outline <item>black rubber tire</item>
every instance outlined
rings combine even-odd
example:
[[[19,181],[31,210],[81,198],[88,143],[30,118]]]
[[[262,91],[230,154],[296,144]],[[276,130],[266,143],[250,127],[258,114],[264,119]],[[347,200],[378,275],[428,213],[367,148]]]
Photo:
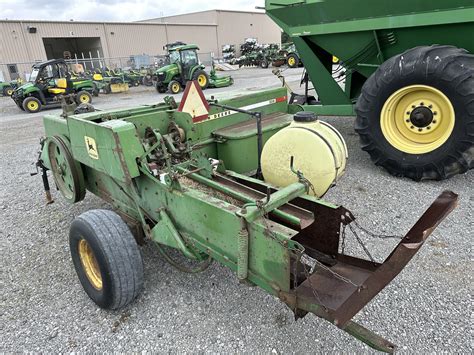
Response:
[[[260,63],[260,67],[264,69],[268,68],[269,66],[269,62],[266,60],[262,60]]]
[[[181,84],[176,80],[171,80],[169,84],[168,85],[168,89],[170,93],[174,94],[178,94],[181,90]],[[179,89],[176,91],[172,91],[172,90],[173,85],[177,84],[178,84]]]
[[[8,91],[10,90],[14,90],[13,89],[11,86],[7,86],[3,88],[3,96],[11,96]]]
[[[473,168],[474,162],[474,55],[470,54],[465,50],[451,46],[444,46],[434,45],[417,47],[391,58],[382,64],[369,78],[364,84],[356,106],[357,117],[355,124],[355,130],[359,135],[362,149],[368,152],[373,162],[383,167],[394,176],[407,177],[417,181],[428,179],[442,180]],[[433,87],[444,93],[452,103],[455,113],[455,124],[452,134],[442,146],[430,152],[423,154],[411,154],[400,151],[391,145],[383,135],[380,125],[380,114],[383,106],[388,97],[400,88],[414,84],[425,85]]]
[[[206,77],[206,81],[205,85],[201,86],[199,83],[199,85],[203,91],[204,90],[207,89],[208,85],[209,87],[209,77],[207,73],[203,70],[196,70],[194,74],[193,75],[193,80],[195,80],[197,81],[199,76],[202,75],[203,75]]]
[[[299,58],[296,54],[289,54],[286,59],[286,60],[288,67],[293,68],[295,68],[299,66],[300,59]],[[292,65],[290,65],[289,60],[290,58],[294,58],[295,59],[295,63]]]
[[[112,211],[96,209],[85,212],[75,219],[71,225],[69,237],[71,257],[78,277],[86,293],[99,307],[107,309],[118,309],[131,303],[139,294],[143,287],[143,264],[140,250],[129,228],[119,215]],[[92,251],[99,267],[102,280],[102,287],[100,291],[91,284],[83,268],[79,252],[79,243],[82,239],[86,240]]]
[[[85,103],[88,104],[92,104],[92,96],[88,91],[82,90],[78,92],[77,92],[75,96],[75,100],[78,105]],[[82,102],[80,99],[81,96],[85,96],[84,95],[88,97],[89,99],[89,101],[87,102]]]
[[[22,105],[23,110],[29,113],[36,113],[40,111],[41,111],[42,107],[41,101],[37,98],[32,96],[29,96],[23,100]],[[36,110],[32,110],[28,108],[28,103],[32,101],[35,101],[38,105],[38,109]]]
[[[157,83],[155,87],[158,93],[163,94],[161,93],[166,93],[167,89],[167,87],[161,84],[159,84]]]

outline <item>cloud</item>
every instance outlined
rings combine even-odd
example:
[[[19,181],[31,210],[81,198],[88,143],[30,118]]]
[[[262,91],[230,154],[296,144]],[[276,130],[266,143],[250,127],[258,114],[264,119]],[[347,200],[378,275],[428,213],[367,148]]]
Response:
[[[0,19],[23,20],[68,20],[73,19],[77,21],[134,21],[178,14],[215,9],[246,10],[252,11],[256,6],[264,6],[264,0],[236,0],[232,1],[212,0],[184,0],[180,1],[158,0],[127,0],[123,1],[117,0],[86,0],[67,2],[56,0],[19,0],[15,1],[7,0],[0,0]]]

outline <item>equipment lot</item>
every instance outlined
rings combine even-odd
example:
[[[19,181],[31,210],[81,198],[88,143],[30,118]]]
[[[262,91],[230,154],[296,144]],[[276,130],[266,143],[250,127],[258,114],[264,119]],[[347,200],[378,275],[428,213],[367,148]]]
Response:
[[[151,243],[144,247],[145,289],[140,297],[125,309],[113,312],[99,309],[83,292],[71,263],[68,244],[68,227],[76,216],[90,209],[108,207],[90,193],[82,203],[67,205],[54,190],[55,203],[46,207],[40,176],[30,177],[43,132],[41,116],[58,110],[44,111],[36,115],[26,114],[19,110],[10,98],[0,97],[0,143],[2,191],[0,196],[1,222],[1,269],[2,309],[0,315],[2,352],[23,351],[65,352],[78,351],[128,351],[151,350],[166,352],[254,352],[301,353],[335,351],[367,351],[364,345],[336,328],[312,315],[294,323],[291,311],[282,303],[257,288],[239,284],[234,274],[217,263],[201,274],[191,275],[179,272],[163,261]],[[470,325],[473,265],[471,260],[474,225],[474,175],[472,171],[441,182],[433,181],[419,183],[391,176],[371,163],[367,154],[360,150],[357,135],[353,132],[353,118],[327,118],[343,135],[349,147],[349,163],[345,176],[323,199],[345,206],[354,213],[361,224],[378,233],[403,235],[442,190],[450,189],[461,196],[459,206],[439,227],[407,268],[362,311],[354,319],[412,353],[448,351],[471,353]],[[280,86],[279,80],[268,70],[251,68],[232,72],[236,84],[229,88],[206,90],[205,96],[223,93],[227,96],[244,89],[259,89]],[[129,93],[95,97],[94,106],[105,109],[159,102],[165,95],[158,95],[154,88],[131,88]],[[392,240],[366,239],[369,248],[379,261],[384,259],[396,242]],[[290,85],[297,91],[301,68],[284,72]],[[352,238],[349,245],[359,251]]]

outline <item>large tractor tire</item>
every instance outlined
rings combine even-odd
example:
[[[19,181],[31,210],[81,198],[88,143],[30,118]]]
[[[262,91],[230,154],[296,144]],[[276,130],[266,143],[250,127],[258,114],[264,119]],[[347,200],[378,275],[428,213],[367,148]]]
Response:
[[[25,98],[22,103],[22,107],[26,112],[31,113],[36,113],[40,111],[41,111],[42,107],[41,101],[37,98],[32,96]]]
[[[295,68],[299,66],[299,63],[300,61],[297,55],[295,54],[289,54],[286,59],[286,60],[288,67],[293,68]]]
[[[203,70],[196,70],[196,71],[193,75],[193,80],[196,80],[201,89],[204,90],[208,87],[209,83],[209,77],[207,73]]]
[[[368,152],[375,164],[382,166],[395,176],[405,176],[417,181],[425,179],[442,180],[473,168],[474,162],[474,56],[465,50],[450,46],[433,45],[413,48],[384,62],[364,84],[356,106],[357,115],[355,129],[359,135],[363,150]]]
[[[107,309],[116,309],[121,308],[132,302],[139,294],[143,286],[143,264],[141,254],[137,244],[128,226],[115,212],[107,210],[91,210],[82,214],[74,220],[71,226],[69,236],[70,250],[74,266],[79,279],[86,293],[99,307]]]

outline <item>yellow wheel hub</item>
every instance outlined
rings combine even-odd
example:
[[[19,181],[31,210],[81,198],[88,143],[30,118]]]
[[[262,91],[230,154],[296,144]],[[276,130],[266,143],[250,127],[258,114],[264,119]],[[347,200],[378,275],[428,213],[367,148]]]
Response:
[[[81,103],[89,103],[90,100],[88,96],[84,94],[82,95],[81,95],[79,99]]]
[[[10,96],[13,94],[13,90],[12,89],[8,89],[10,90],[7,90],[7,95]]]
[[[207,79],[205,75],[204,74],[200,74],[197,79],[198,83],[201,87],[204,87],[207,83]]]
[[[173,84],[172,86],[172,90],[174,94],[175,93],[179,92],[180,86],[179,88],[179,84],[175,83],[177,84]]]
[[[78,245],[78,249],[81,262],[83,268],[88,279],[94,288],[98,290],[102,290],[102,278],[99,266],[92,249],[89,244],[85,239],[81,239]]]
[[[31,111],[36,111],[39,107],[38,103],[34,101],[29,101],[27,105],[28,109],[33,110]]]
[[[290,57],[289,59],[288,57],[288,65],[293,66],[294,66],[296,62],[294,57]]]
[[[391,95],[386,101],[381,111],[380,120],[381,129],[384,136],[392,146],[401,151],[412,154],[423,154],[428,153],[438,148],[446,142],[450,136],[453,130],[455,122],[455,113],[451,101],[439,90],[430,86],[422,85],[412,85],[400,89]]]

